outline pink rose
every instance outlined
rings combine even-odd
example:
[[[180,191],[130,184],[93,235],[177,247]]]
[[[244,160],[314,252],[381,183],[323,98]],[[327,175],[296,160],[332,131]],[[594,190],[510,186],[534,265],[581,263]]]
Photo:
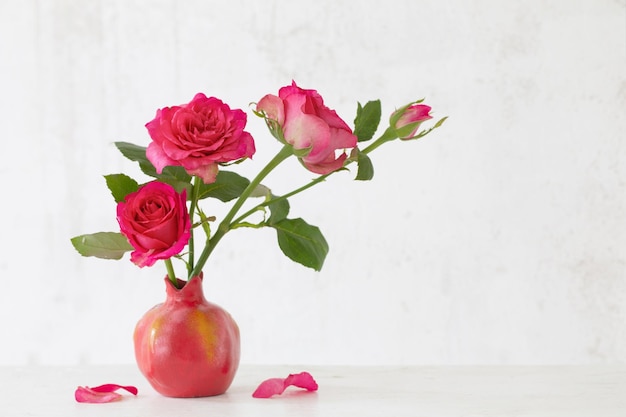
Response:
[[[429,113],[431,109],[430,106],[422,104],[413,104],[398,110],[392,114],[391,119],[392,126],[396,129],[399,138],[405,140],[413,138],[417,132],[422,122],[432,118]]]
[[[291,86],[282,87],[279,91],[279,96],[267,95],[260,100],[255,109],[259,112],[264,112],[268,119],[274,120],[281,127],[284,140],[296,150],[311,150],[300,159],[308,170],[319,174],[326,174],[341,168],[347,156],[345,152],[337,156],[336,150],[356,147],[357,139],[347,124],[332,110],[325,106],[322,97],[314,90],[305,90],[300,88],[293,82]]]
[[[170,185],[157,181],[153,181],[146,184],[133,193],[128,194],[123,202],[117,204],[117,218],[122,234],[125,235],[135,250],[131,254],[131,261],[140,267],[152,266],[156,260],[167,259],[181,252],[189,240],[191,224],[186,204],[186,190],[179,194]]]
[[[168,107],[157,110],[156,117],[146,125],[152,140],[145,154],[160,174],[165,166],[182,166],[189,174],[198,176],[207,184],[215,182],[219,164],[251,156],[256,152],[252,136],[244,130],[248,116],[240,109],[231,110],[229,106],[215,97],[207,98],[203,93],[197,93],[191,102],[180,106]]]

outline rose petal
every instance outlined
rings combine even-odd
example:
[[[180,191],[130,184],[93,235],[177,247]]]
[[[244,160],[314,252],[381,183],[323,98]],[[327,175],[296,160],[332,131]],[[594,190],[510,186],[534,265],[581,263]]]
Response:
[[[121,389],[125,390],[134,395],[138,395],[138,390],[136,387],[132,386],[124,386],[116,384],[105,384],[95,387],[91,387],[90,389],[96,392],[102,393],[103,392],[112,392]]]
[[[252,395],[255,398],[269,398],[275,395],[279,395],[283,393],[287,387],[292,386],[305,389],[309,391],[315,391],[318,389],[318,385],[309,372],[302,372],[298,374],[290,374],[286,379],[278,378],[271,378],[264,381],[259,385]]]
[[[315,391],[318,389],[318,385],[310,373],[306,372],[302,372],[298,374],[290,374],[285,380],[285,387],[291,385],[311,391]]]
[[[285,389],[284,378],[271,378],[262,382],[257,388],[252,395],[255,398],[268,398],[274,395],[279,395],[283,393]]]
[[[138,391],[136,387],[132,386],[123,386],[115,384],[105,384],[95,387],[78,386],[75,392],[75,398],[77,402],[88,403],[106,403],[120,400],[123,396],[116,392],[119,389],[123,389],[137,396]]]

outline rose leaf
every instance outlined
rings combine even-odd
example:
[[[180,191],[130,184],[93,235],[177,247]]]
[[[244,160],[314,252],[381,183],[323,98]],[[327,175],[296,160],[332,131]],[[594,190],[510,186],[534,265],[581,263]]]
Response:
[[[285,219],[289,213],[290,205],[287,199],[282,199],[272,202],[271,199],[268,205],[271,213],[268,220],[268,224],[272,225],[277,223]],[[276,195],[271,197],[276,198]]]
[[[111,174],[104,176],[106,183],[114,198],[116,203],[123,201],[127,195],[138,190],[139,186],[135,180],[128,176],[124,174]]]
[[[87,257],[91,256],[103,259],[113,259],[117,260],[122,258],[125,253],[134,249],[130,244],[125,236],[120,233],[114,232],[100,232],[92,234],[87,234],[74,237],[71,241],[75,249],[82,255]]]
[[[357,174],[354,180],[368,181],[372,179],[374,175],[374,170],[372,162],[368,155],[362,152],[357,152],[357,161],[358,167]]]
[[[328,244],[318,227],[310,225],[300,218],[294,219],[284,219],[274,224],[270,224],[277,232],[278,244],[283,253],[292,260],[305,266],[320,272],[329,249]]]
[[[368,101],[364,107],[359,102],[358,104],[356,117],[354,121],[355,126],[354,133],[359,142],[370,140],[376,131],[380,122],[381,116],[381,104],[380,100]]]
[[[223,202],[227,202],[240,196],[250,182],[248,179],[233,172],[220,170],[217,175],[216,181],[210,184],[201,184],[198,198],[202,199],[210,197],[218,199]]]

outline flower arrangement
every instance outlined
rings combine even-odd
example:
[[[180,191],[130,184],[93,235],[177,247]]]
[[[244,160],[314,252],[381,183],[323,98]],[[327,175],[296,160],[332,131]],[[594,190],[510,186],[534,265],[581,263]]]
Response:
[[[289,218],[289,199],[352,165],[356,165],[356,180],[371,180],[374,173],[369,154],[383,144],[397,140],[406,141],[422,138],[444,122],[445,116],[427,129],[420,130],[422,123],[432,118],[429,107],[420,100],[408,104],[394,111],[389,118],[389,125],[377,139],[372,140],[381,120],[381,104],[378,99],[358,106],[353,129],[333,110],[327,107],[316,90],[303,89],[293,83],[279,89],[278,95],[268,94],[256,103],[253,113],[264,120],[270,132],[281,144],[280,150],[251,180],[223,167],[232,166],[252,157],[255,152],[255,141],[246,128],[247,117],[244,111],[231,108],[220,99],[199,93],[187,104],[159,109],[154,119],[145,125],[152,140],[147,147],[125,142],[114,143],[122,155],[138,163],[141,171],[153,180],[143,184],[124,174],[105,175],[106,183],[116,202],[120,232],[102,232],[77,236],[70,240],[80,255],[120,260],[127,251],[133,263],[140,267],[153,266],[158,259],[164,261],[169,279],[174,287],[181,288],[186,281],[177,279],[172,258],[184,261],[187,279],[201,275],[206,262],[220,240],[231,230],[242,227],[270,227],[276,230],[279,247],[287,257],[307,267],[320,271],[328,251],[328,244],[318,227],[309,224],[301,218]],[[304,168],[317,175],[313,180],[281,195],[276,195],[261,183],[274,168],[292,156],[298,159]],[[217,219],[202,208],[201,204],[207,197],[232,204],[223,218],[214,226]],[[244,204],[250,198],[259,198],[260,202],[243,212]],[[263,212],[263,221],[250,223],[250,215]],[[200,232],[204,233],[203,248],[197,242]]]

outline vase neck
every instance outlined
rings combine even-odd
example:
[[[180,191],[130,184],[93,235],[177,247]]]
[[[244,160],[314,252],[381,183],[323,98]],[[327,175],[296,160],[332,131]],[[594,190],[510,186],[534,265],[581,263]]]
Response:
[[[165,278],[166,290],[166,303],[185,303],[192,304],[206,302],[203,292],[202,281],[202,273],[201,275],[192,277],[189,281],[186,282],[184,286],[180,289],[175,288],[171,282],[167,277]]]

